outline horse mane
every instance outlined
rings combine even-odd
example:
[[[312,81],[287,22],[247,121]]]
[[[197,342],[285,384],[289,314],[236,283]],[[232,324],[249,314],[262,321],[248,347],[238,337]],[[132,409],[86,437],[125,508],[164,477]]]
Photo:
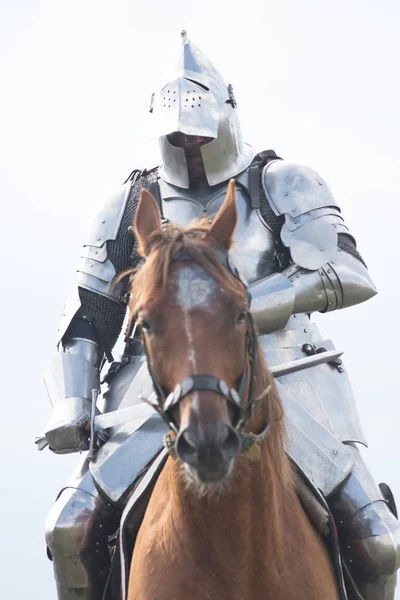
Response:
[[[207,235],[212,221],[208,216],[192,221],[185,229],[176,223],[166,223],[161,230],[154,231],[146,242],[150,250],[143,265],[138,269],[132,269],[121,274],[120,278],[125,276],[129,273],[133,275],[131,282],[131,299],[129,305],[132,320],[134,318],[140,305],[145,304],[150,300],[158,295],[159,290],[165,290],[168,281],[169,269],[174,257],[182,253],[191,258],[202,267],[230,292],[243,294],[243,284],[229,272],[227,268],[222,264],[214,249],[223,250],[216,240]],[[144,256],[144,249],[139,244],[138,251],[139,255]]]
[[[152,233],[147,242],[147,254],[145,262],[140,268],[131,270],[130,324],[135,317],[140,306],[157,297],[160,290],[165,290],[169,277],[169,269],[174,257],[183,253],[204,268],[227,291],[245,296],[245,287],[222,263],[214,249],[223,250],[215,239],[208,234],[212,221],[209,216],[192,221],[185,229],[176,223],[166,223],[163,228]],[[263,447],[266,477],[271,480],[271,487],[282,486],[286,489],[292,485],[292,471],[284,449],[286,434],[281,401],[272,375],[267,367],[261,347],[257,337],[256,348],[257,373],[256,390],[256,397],[269,388],[268,394],[257,403],[247,428],[254,433],[260,433],[268,422],[271,426],[271,432]],[[144,257],[144,249],[139,244],[138,253]],[[283,495],[276,490],[277,503]],[[277,540],[280,537],[277,531]]]

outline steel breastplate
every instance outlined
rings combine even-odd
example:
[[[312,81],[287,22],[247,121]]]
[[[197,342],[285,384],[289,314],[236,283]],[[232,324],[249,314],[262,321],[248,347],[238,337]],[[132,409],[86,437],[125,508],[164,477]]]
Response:
[[[248,170],[246,170],[236,178],[236,191],[238,218],[238,224],[234,234],[235,246],[230,252],[234,262],[244,278],[251,283],[276,272],[276,236],[263,221],[259,210],[251,207],[248,182],[249,178]],[[210,187],[205,181],[192,184],[189,189],[178,188],[160,179],[159,185],[162,209],[164,217],[185,226],[193,219],[210,215],[215,215],[223,203],[226,195],[228,182],[224,182],[215,186]]]

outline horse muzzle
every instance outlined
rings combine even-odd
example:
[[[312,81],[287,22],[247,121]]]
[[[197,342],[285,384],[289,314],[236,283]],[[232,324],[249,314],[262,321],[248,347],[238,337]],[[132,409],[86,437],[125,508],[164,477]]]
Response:
[[[178,457],[189,466],[189,471],[195,478],[204,483],[220,482],[231,473],[234,457],[241,453],[242,445],[241,438],[235,427],[220,419],[204,425],[200,423],[192,423],[180,432],[176,440],[175,450]]]

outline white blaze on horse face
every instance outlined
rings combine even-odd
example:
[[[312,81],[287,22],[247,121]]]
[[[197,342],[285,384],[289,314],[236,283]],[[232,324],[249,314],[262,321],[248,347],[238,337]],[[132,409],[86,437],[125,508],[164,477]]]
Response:
[[[211,310],[211,302],[215,298],[218,287],[213,277],[197,264],[190,266],[184,266],[180,268],[177,277],[177,281],[178,287],[176,300],[178,305],[187,310],[196,309],[207,310]]]
[[[190,362],[195,374],[197,367],[191,324],[191,317],[190,310],[195,309],[210,311],[212,301],[215,297],[218,288],[214,278],[198,265],[184,266],[179,269],[177,276],[177,291],[176,302],[182,309],[184,317],[184,324],[188,345],[188,354]]]

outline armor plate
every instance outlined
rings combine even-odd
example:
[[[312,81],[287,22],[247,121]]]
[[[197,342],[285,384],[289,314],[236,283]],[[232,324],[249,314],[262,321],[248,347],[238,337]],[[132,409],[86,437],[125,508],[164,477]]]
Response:
[[[91,399],[91,389],[99,389],[99,367],[86,360],[82,355],[61,352],[56,355],[46,371],[44,379],[48,394],[53,405],[63,398],[71,398],[75,397],[82,398]]]
[[[92,222],[81,252],[81,258],[79,263],[77,280],[64,306],[61,319],[60,325],[57,331],[57,345],[59,345],[71,322],[81,305],[79,294],[79,287],[98,293],[119,304],[121,301],[122,283],[113,285],[113,279],[116,273],[113,265],[107,257],[107,241],[115,240],[125,210],[131,187],[130,181],[107,196],[101,203]]]
[[[91,224],[83,249],[78,269],[78,286],[102,295],[118,303],[122,302],[120,296],[122,288],[122,283],[113,285],[113,279],[116,273],[113,265],[107,257],[107,241],[115,240],[125,209],[132,183],[128,182],[107,196],[102,203]]]
[[[250,283],[276,272],[276,237],[263,221],[259,211],[251,208],[249,193],[249,174],[247,169],[236,180],[236,188],[238,223],[235,233],[235,248],[229,252],[241,275]],[[179,223],[185,227],[191,220],[202,216],[214,215],[223,204],[227,190],[227,181],[211,188],[205,183],[193,184],[188,192],[161,180],[159,184],[163,215],[168,219]]]
[[[294,262],[304,268],[311,270],[321,269],[326,263],[337,260],[338,232],[344,232],[343,220],[339,215],[340,210],[328,187],[323,179],[312,169],[282,160],[269,162],[264,168],[262,175],[262,183],[267,199],[276,215],[285,215],[285,223],[281,231],[281,239],[285,246],[289,248]]]

